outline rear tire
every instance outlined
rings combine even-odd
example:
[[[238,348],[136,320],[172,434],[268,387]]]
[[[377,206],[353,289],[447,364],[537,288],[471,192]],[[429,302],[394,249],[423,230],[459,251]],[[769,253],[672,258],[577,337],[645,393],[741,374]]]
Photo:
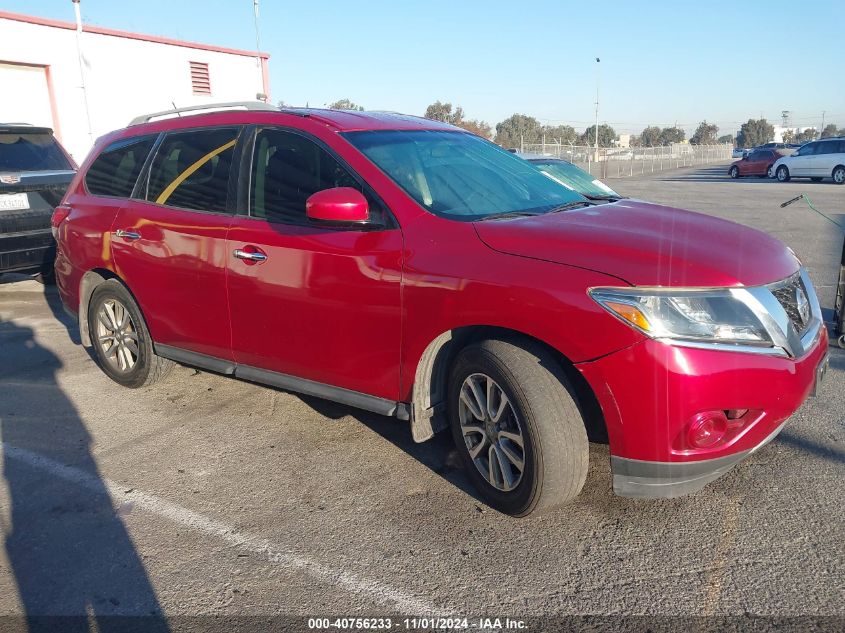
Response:
[[[522,516],[568,502],[580,492],[586,478],[588,466],[588,441],[583,419],[566,378],[556,359],[540,345],[531,341],[486,340],[468,347],[459,353],[451,370],[448,400],[450,422],[455,443],[469,477],[481,495],[490,506],[506,514]]]
[[[845,166],[839,166],[835,167],[832,173],[833,182],[840,185],[845,184]]]
[[[108,280],[97,287],[92,294],[88,309],[88,325],[90,338],[100,367],[115,382],[130,388],[137,388],[149,385],[162,378],[173,368],[173,362],[158,356],[154,352],[151,338],[142,314],[134,299],[125,287],[118,280]]]
[[[787,182],[790,180],[789,169],[784,165],[782,165],[777,168],[776,173],[776,177],[779,182]]]
[[[739,178],[739,171],[737,167],[736,166],[732,166],[729,170],[729,174],[730,178],[735,179]]]

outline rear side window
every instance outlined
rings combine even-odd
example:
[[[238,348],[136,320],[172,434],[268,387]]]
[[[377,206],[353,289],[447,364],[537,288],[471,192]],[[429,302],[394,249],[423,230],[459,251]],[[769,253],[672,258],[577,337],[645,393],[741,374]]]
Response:
[[[5,131],[0,133],[0,171],[22,172],[27,171],[67,170],[73,169],[67,158],[50,132]]]
[[[250,213],[253,217],[264,218],[270,221],[291,224],[303,224],[307,222],[305,205],[308,197],[321,190],[339,187],[351,187],[361,191],[368,201],[371,217],[379,219],[384,217],[383,210],[373,195],[358,182],[356,178],[329,153],[313,141],[297,134],[277,129],[265,129],[258,132],[252,164],[250,203]]]
[[[115,197],[130,197],[142,168],[157,136],[147,136],[119,140],[106,147],[98,156],[90,166],[85,177],[85,184],[88,191],[95,195]]]
[[[820,148],[817,153],[820,154],[832,154],[839,153],[843,150],[842,145],[845,144],[838,141],[826,141],[821,143],[820,144]]]
[[[218,212],[226,212],[229,179],[237,136],[239,128],[216,128],[212,129],[168,133],[161,144],[152,163],[145,199],[151,202],[185,209]]]

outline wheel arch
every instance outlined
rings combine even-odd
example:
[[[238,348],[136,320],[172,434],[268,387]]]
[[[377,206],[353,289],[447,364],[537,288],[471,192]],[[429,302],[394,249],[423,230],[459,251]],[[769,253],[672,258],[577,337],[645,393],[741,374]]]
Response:
[[[88,347],[92,346],[89,330],[88,315],[90,300],[96,288],[108,281],[113,279],[118,281],[134,298],[134,295],[123,280],[113,271],[103,268],[97,268],[88,271],[84,274],[80,282],[79,301],[78,317],[80,338],[83,346]]]
[[[499,326],[475,325],[460,327],[442,332],[429,343],[417,363],[412,390],[410,417],[414,442],[424,442],[440,431],[448,428],[447,398],[449,373],[455,358],[462,349],[478,341],[490,339],[507,340],[513,342],[530,341],[543,347],[558,362],[574,391],[573,396],[581,412],[589,439],[593,441],[607,442],[607,431],[600,405],[591,387],[572,362],[561,352],[545,341],[519,331]]]

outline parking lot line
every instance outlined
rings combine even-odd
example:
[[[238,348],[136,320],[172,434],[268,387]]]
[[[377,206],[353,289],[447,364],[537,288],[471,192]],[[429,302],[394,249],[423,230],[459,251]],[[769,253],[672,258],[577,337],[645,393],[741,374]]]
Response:
[[[269,540],[239,531],[232,526],[151,494],[129,488],[103,477],[98,477],[77,468],[63,464],[33,452],[2,442],[3,458],[17,461],[73,484],[99,492],[104,484],[116,505],[130,503],[137,507],[204,534],[218,538],[232,546],[260,556],[270,562],[299,570],[319,581],[343,588],[354,594],[367,597],[384,606],[395,609],[402,614],[421,616],[446,616],[445,611],[402,591],[384,584],[378,581],[337,570],[304,556],[285,552],[283,547]]]

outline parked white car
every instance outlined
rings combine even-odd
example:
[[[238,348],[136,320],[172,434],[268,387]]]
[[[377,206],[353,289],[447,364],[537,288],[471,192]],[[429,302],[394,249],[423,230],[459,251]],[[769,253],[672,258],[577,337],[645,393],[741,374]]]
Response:
[[[820,181],[826,178],[832,178],[836,184],[845,184],[845,137],[835,137],[822,139],[810,142],[802,146],[792,155],[782,157],[774,163],[772,170],[775,177],[782,182],[788,181],[793,177],[807,177],[814,181]]]

